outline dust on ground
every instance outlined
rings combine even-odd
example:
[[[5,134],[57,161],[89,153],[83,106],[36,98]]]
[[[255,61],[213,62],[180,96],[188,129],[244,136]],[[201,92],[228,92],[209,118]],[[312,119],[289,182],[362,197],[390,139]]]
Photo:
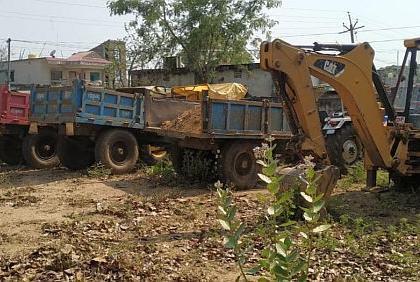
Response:
[[[0,280],[77,280],[112,281],[116,280],[157,281],[235,281],[238,273],[233,253],[223,248],[220,227],[217,222],[216,196],[211,187],[205,184],[198,185],[178,184],[169,186],[158,181],[141,170],[130,175],[92,178],[81,172],[72,172],[62,169],[46,170],[10,169],[3,166],[0,177]],[[321,281],[329,281],[338,279],[416,281],[420,272],[418,226],[419,215],[418,197],[411,194],[380,193],[338,189],[329,203],[330,219],[334,226],[325,238],[317,242],[311,279]],[[235,192],[235,201],[238,206],[240,219],[246,223],[250,236],[255,239],[264,235],[264,230],[257,225],[266,212],[264,204],[267,194],[264,189]],[[262,244],[251,245],[248,255],[247,267],[251,267],[257,263]]]
[[[185,133],[191,133],[198,134],[202,132],[201,108],[201,107],[196,105],[193,109],[188,110],[184,112],[175,119],[171,121],[167,121],[163,122],[162,127],[163,129]]]

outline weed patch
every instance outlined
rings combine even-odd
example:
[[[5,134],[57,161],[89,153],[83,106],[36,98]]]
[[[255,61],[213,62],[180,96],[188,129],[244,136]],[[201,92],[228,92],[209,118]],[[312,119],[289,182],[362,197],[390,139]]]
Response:
[[[366,182],[366,171],[363,162],[358,162],[348,169],[348,175],[345,175],[338,181],[337,186],[340,189],[346,191],[360,190],[360,188],[364,187]],[[389,176],[388,172],[383,170],[378,170],[377,175],[377,186],[384,187],[390,187],[390,183]]]
[[[104,166],[103,164],[99,163],[95,163],[95,164],[88,168],[87,171],[87,175],[92,178],[107,179],[111,174],[111,169]]]
[[[160,183],[165,184],[173,184],[177,183],[177,176],[171,162],[165,160],[165,161],[158,162],[157,164],[144,168],[146,169],[146,173],[148,176],[153,178]]]

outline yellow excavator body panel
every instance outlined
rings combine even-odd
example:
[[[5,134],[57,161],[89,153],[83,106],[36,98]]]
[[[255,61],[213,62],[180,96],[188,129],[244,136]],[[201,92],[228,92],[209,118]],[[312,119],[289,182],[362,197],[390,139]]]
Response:
[[[314,154],[328,163],[327,150],[318,114],[315,94],[312,85],[311,76],[316,77],[333,87],[342,100],[352,121],[354,129],[364,147],[365,153],[365,164],[370,168],[374,169],[380,167],[401,175],[410,175],[409,144],[410,137],[406,138],[403,136],[411,136],[413,131],[408,124],[388,124],[385,118],[385,108],[378,102],[377,81],[373,77],[375,69],[373,63],[375,53],[370,44],[366,43],[338,47],[347,48],[338,54],[323,53],[296,47],[282,40],[277,39],[272,42],[263,42],[260,51],[260,62],[261,68],[271,72],[278,91],[284,100],[286,108],[291,112],[292,120],[297,128],[297,133],[302,138],[294,138],[301,141],[300,149],[311,148]],[[419,48],[420,38],[405,41],[405,45],[409,48]]]

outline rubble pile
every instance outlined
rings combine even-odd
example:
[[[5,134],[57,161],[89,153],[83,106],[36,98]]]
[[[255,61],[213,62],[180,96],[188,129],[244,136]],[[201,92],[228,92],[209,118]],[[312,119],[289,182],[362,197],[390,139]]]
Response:
[[[189,133],[200,134],[202,131],[201,108],[200,106],[197,106],[192,109],[184,112],[175,119],[171,121],[166,121],[162,123],[162,128],[166,130],[175,131],[185,133]]]

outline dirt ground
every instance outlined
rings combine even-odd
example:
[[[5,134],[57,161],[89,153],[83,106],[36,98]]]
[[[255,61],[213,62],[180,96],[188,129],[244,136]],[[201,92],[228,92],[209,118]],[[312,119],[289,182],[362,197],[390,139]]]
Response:
[[[235,281],[238,272],[233,259],[233,254],[223,248],[220,228],[216,220],[217,215],[216,196],[210,185],[203,184],[164,184],[155,176],[151,176],[143,170],[127,175],[101,178],[89,176],[84,172],[71,172],[64,169],[44,170],[35,170],[0,167],[0,280],[74,280],[190,281]],[[418,196],[411,194],[394,194],[390,192],[363,192],[359,190],[337,189],[329,204],[330,219],[334,225],[327,238],[318,242],[312,279],[320,281],[342,279],[352,280],[393,281],[418,281],[420,268],[419,219],[420,210]],[[266,194],[264,189],[235,192],[235,200],[239,206],[240,216],[251,231],[266,210],[260,201]],[[257,262],[260,246],[253,246],[247,263],[250,267]]]

